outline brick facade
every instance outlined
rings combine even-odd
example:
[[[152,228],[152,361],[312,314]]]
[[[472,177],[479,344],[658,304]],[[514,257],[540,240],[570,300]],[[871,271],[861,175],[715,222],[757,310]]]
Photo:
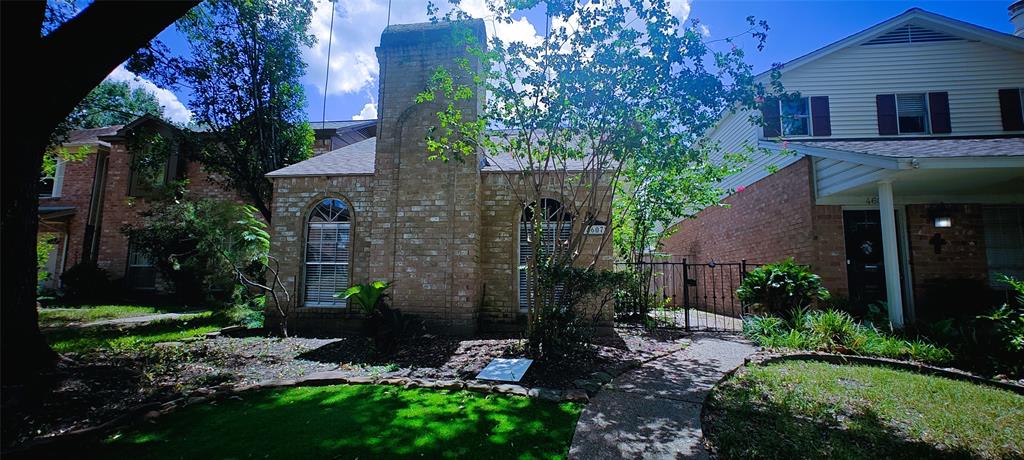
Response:
[[[797,262],[810,265],[815,272],[821,275],[824,285],[833,293],[845,295],[847,291],[842,215],[840,206],[822,206],[814,204],[809,158],[803,158],[767,177],[724,199],[724,205],[705,209],[694,218],[685,220],[677,224],[675,233],[663,242],[662,251],[678,257],[685,257],[692,262],[737,262],[745,258],[749,263],[767,263],[793,257]]]
[[[519,322],[517,286],[518,225],[523,204],[514,199],[508,180],[499,174],[482,173],[478,155],[447,162],[431,159],[424,140],[429,128],[437,124],[437,112],[443,102],[419,105],[414,101],[439,66],[454,68],[457,61],[468,56],[465,46],[453,42],[449,24],[421,24],[409,26],[392,26],[382,36],[382,43],[377,51],[381,69],[379,118],[373,174],[302,177],[274,177],[275,187],[272,251],[280,261],[285,280],[296,299],[302,298],[304,236],[310,209],[323,197],[342,198],[353,206],[351,284],[384,279],[394,282],[390,292],[392,306],[426,321],[430,328],[453,334],[472,334],[482,328],[490,329]],[[344,308],[315,308],[299,306],[289,315],[289,328],[300,332],[345,330],[359,323],[358,315]],[[476,118],[483,94],[455,103],[467,121]],[[611,243],[598,250],[596,244],[588,241],[583,250],[600,252],[600,266],[611,266]],[[482,42],[484,38],[483,22],[474,21],[467,24]],[[480,66],[479,59],[470,57],[471,65]]]

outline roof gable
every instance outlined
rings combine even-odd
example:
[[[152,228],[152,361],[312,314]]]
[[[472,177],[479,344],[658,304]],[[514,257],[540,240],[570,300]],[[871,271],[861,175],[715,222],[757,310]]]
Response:
[[[972,40],[1019,52],[1024,52],[1024,38],[1019,37],[916,8],[912,8],[901,14],[792,60],[783,64],[779,70],[784,73],[816,61],[835,52],[849,47],[861,45],[871,46],[898,43],[917,43],[943,41]],[[759,74],[759,78],[770,76],[770,70]]]

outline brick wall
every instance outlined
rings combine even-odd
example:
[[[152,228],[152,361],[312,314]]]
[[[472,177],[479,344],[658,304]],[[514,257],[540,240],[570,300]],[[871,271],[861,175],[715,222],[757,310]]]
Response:
[[[71,206],[75,207],[75,213],[66,224],[62,223],[57,224],[40,222],[40,232],[49,231],[63,232],[68,231],[68,244],[66,261],[62,261],[63,268],[69,268],[82,260],[86,226],[88,222],[88,216],[92,193],[93,182],[97,163],[101,155],[107,155],[106,147],[92,147],[90,152],[82,161],[69,161],[64,164],[62,185],[59,197],[45,198],[40,199],[39,206]],[[59,272],[52,275],[59,278]]]
[[[908,238],[910,248],[911,268],[914,284],[917,317],[944,317],[958,312],[946,310],[970,309],[972,314],[981,314],[976,309],[988,307],[986,282],[988,274],[982,214],[982,206],[977,204],[946,205],[944,214],[952,218],[953,224],[951,228],[935,228],[928,205],[908,205],[906,209]],[[941,253],[937,253],[931,240],[938,233],[945,242],[941,247]]]
[[[312,208],[324,198],[340,198],[350,206],[352,223],[351,230],[352,245],[350,263],[350,284],[365,283],[376,279],[369,276],[368,265],[372,257],[370,251],[370,224],[375,205],[371,188],[373,176],[337,176],[333,177],[310,177],[278,178],[274,180],[274,190],[271,253],[279,260],[283,281],[298,307],[289,312],[288,322],[291,330],[315,333],[343,329],[345,321],[354,317],[352,310],[337,308],[302,307],[302,302],[306,224]],[[270,317],[272,322],[277,320],[272,311]]]
[[[663,242],[663,251],[678,257],[685,257],[691,262],[737,262],[744,258],[750,263],[766,263],[792,257],[799,263],[807,264],[823,278],[823,283],[833,294],[846,295],[845,255],[841,209],[837,206],[819,206],[814,204],[809,158],[804,158],[724,199],[725,206],[707,208],[694,217],[677,224],[677,231]]]
[[[498,329],[521,320],[519,301],[518,270],[519,235],[523,204],[520,200],[527,196],[522,187],[517,194],[513,186],[521,187],[523,183],[522,175],[509,178],[499,173],[488,173],[483,175],[481,232],[482,240],[480,271],[484,293],[481,305],[481,321],[486,329]],[[582,267],[593,263],[598,270],[611,269],[614,257],[609,225],[606,235],[585,235],[578,262]],[[598,301],[586,304],[588,316],[599,315],[601,326],[611,322],[612,312],[609,305],[603,310],[597,312]],[[549,197],[559,198],[558,181],[552,181],[546,191]],[[609,222],[610,196],[607,203],[598,216],[598,220]],[[583,221],[577,218],[574,223],[574,234],[580,231]],[[607,191],[608,183],[596,190],[597,196],[601,196]],[[575,208],[585,210],[582,195]]]

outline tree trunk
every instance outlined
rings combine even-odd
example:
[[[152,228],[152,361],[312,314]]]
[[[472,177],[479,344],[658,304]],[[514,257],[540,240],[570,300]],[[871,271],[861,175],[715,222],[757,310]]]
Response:
[[[2,218],[0,222],[3,262],[2,303],[0,307],[0,354],[3,384],[25,382],[38,371],[55,363],[57,355],[49,348],[39,329],[36,302],[37,271],[35,249],[38,227],[38,190],[42,158],[48,146],[50,135],[82,99],[115,68],[198,2],[194,1],[137,3],[125,2],[94,2],[78,15],[45,37],[40,37],[45,2],[34,2],[2,2],[1,24],[3,64],[0,91],[3,95],[0,152],[2,156]]]

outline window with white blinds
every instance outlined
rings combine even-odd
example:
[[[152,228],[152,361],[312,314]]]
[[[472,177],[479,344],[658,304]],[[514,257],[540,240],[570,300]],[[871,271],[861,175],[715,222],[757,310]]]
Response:
[[[304,305],[318,307],[345,307],[347,302],[343,299],[333,297],[337,293],[345,291],[349,287],[351,250],[351,225],[350,212],[346,203],[339,199],[323,199],[311,212],[307,227],[305,259],[304,293]]]
[[[989,282],[992,287],[1005,288],[1006,286],[999,282],[1001,275],[1007,275],[1020,279],[1024,279],[1024,207],[987,207],[983,209],[983,219]]]
[[[555,200],[546,199],[541,201],[544,215],[540,216],[545,220],[541,223],[541,241],[539,246],[547,256],[555,253],[557,244],[561,244],[571,239],[572,224],[571,217],[561,209],[560,203]],[[520,310],[525,313],[528,309],[530,296],[528,266],[533,255],[533,247],[530,242],[530,238],[533,232],[534,205],[531,205],[524,211],[519,230],[519,263],[518,276],[519,304]],[[556,285],[556,297],[560,288]]]
[[[915,93],[911,94],[896,94],[897,113],[899,128],[899,133],[924,133],[928,132],[928,111],[926,103],[926,97],[924,93]]]

